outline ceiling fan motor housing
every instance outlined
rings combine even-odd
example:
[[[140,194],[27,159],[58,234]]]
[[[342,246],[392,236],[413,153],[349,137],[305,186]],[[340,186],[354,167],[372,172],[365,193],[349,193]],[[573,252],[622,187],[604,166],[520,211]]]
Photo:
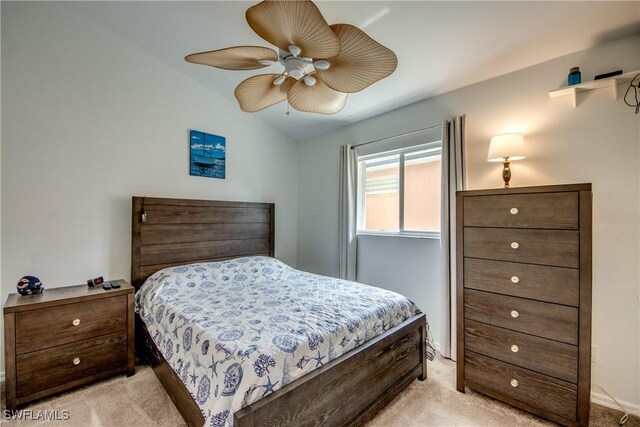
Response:
[[[299,57],[290,56],[284,59],[284,64],[286,74],[296,79],[300,79],[306,74],[313,71],[313,67],[310,63]]]

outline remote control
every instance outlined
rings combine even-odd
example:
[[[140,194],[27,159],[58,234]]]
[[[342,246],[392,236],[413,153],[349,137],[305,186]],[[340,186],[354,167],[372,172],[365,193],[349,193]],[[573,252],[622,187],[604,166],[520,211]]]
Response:
[[[110,282],[109,282],[112,288],[117,289],[115,288],[120,288],[121,286],[118,282],[114,281]]]
[[[112,287],[110,283],[111,282],[104,282],[102,286],[104,290],[108,290],[113,288]]]

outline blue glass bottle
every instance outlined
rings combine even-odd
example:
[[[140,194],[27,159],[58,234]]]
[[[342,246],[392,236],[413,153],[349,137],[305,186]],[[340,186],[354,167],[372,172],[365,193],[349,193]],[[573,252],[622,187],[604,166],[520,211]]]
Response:
[[[572,69],[571,67],[568,77],[568,84],[569,86],[582,83],[581,82],[581,73],[579,69],[579,67],[573,67]]]

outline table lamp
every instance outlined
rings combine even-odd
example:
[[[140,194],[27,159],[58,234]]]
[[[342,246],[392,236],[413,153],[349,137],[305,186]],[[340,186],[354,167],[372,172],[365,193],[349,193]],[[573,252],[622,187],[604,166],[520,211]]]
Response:
[[[509,189],[509,182],[511,178],[510,161],[520,160],[525,158],[525,148],[523,135],[519,133],[509,133],[507,134],[498,135],[491,138],[487,159],[490,162],[503,162],[504,167],[502,175],[504,182],[504,187]]]

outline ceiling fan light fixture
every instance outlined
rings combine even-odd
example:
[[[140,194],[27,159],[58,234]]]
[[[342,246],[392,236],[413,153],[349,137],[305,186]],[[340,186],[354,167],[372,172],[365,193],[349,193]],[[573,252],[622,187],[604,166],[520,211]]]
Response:
[[[284,75],[279,75],[273,82],[273,84],[278,86],[283,84],[286,78],[286,76]]]
[[[313,77],[309,75],[308,75],[304,77],[304,81],[307,86],[313,86],[315,85],[317,81],[316,78]]]
[[[300,69],[291,69],[289,73],[290,76],[296,79],[300,79],[303,75],[303,71]]]
[[[289,48],[289,53],[296,57],[300,55],[301,51],[301,48],[295,45],[290,45]]]
[[[313,64],[316,69],[325,70],[330,68],[330,64],[328,61],[324,60],[316,60]]]

